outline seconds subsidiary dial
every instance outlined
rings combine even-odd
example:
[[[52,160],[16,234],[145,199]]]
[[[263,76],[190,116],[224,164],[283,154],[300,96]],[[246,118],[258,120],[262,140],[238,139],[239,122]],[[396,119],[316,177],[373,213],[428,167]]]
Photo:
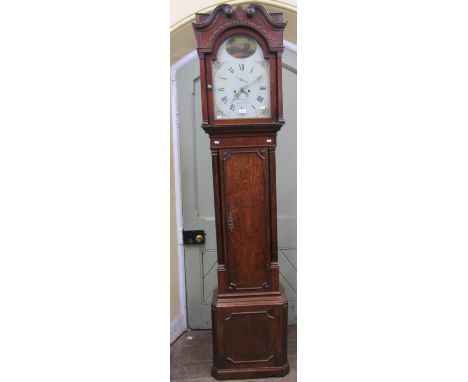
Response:
[[[212,71],[213,75],[213,92],[215,108],[215,119],[254,118],[267,118],[271,116],[270,99],[270,88],[269,61],[265,59],[260,45],[252,37],[245,35],[235,35],[228,38],[221,44],[217,56],[217,60],[213,61]]]

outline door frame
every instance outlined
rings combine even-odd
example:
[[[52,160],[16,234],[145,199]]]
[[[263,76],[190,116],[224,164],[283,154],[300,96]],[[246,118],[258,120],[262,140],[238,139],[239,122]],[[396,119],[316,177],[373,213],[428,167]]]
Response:
[[[193,50],[176,62],[171,67],[171,118],[173,161],[175,200],[177,237],[178,269],[179,301],[179,316],[171,322],[171,343],[187,330],[187,322],[185,270],[185,262],[183,238],[182,232],[183,228],[182,197],[182,193],[180,161],[180,149],[179,126],[180,128],[178,105],[177,82],[177,74],[180,69],[193,60],[198,58],[197,50]],[[283,46],[297,54],[297,45],[283,39]]]

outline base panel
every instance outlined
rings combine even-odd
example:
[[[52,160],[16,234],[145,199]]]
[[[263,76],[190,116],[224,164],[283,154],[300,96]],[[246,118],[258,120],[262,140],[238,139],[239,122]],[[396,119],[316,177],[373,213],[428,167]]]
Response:
[[[289,366],[287,358],[287,299],[282,287],[280,294],[275,296],[267,296],[224,298],[219,298],[216,290],[214,293],[212,302],[213,344],[213,362],[212,373],[213,377],[220,380],[274,377],[279,377],[287,375],[289,371]]]
[[[243,369],[217,369],[214,365],[212,368],[212,376],[218,380],[237,379],[243,379],[275,377],[282,377],[286,376],[289,372],[289,363],[282,367],[274,367],[251,369],[247,368]]]

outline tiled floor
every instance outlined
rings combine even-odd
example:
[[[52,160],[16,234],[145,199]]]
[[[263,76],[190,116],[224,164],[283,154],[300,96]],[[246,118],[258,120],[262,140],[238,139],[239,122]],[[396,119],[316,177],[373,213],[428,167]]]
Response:
[[[212,356],[211,331],[207,330],[205,331],[189,331],[185,333],[171,345],[171,368],[170,375],[171,381],[181,381],[206,382],[217,381],[211,376]],[[288,329],[288,356],[290,367],[290,373],[286,376],[282,378],[275,378],[253,379],[247,380],[252,382],[259,381],[295,382],[297,374],[297,357],[296,326],[290,326]]]

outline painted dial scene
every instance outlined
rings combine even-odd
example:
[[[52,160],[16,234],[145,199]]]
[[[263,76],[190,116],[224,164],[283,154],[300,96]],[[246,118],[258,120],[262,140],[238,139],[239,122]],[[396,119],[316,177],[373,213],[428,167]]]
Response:
[[[213,61],[212,71],[213,75],[213,91],[215,111],[215,119],[254,118],[267,118],[271,116],[270,99],[269,61],[264,58],[262,49],[258,43],[250,36],[239,34],[227,38],[221,45],[218,51],[217,60]]]

